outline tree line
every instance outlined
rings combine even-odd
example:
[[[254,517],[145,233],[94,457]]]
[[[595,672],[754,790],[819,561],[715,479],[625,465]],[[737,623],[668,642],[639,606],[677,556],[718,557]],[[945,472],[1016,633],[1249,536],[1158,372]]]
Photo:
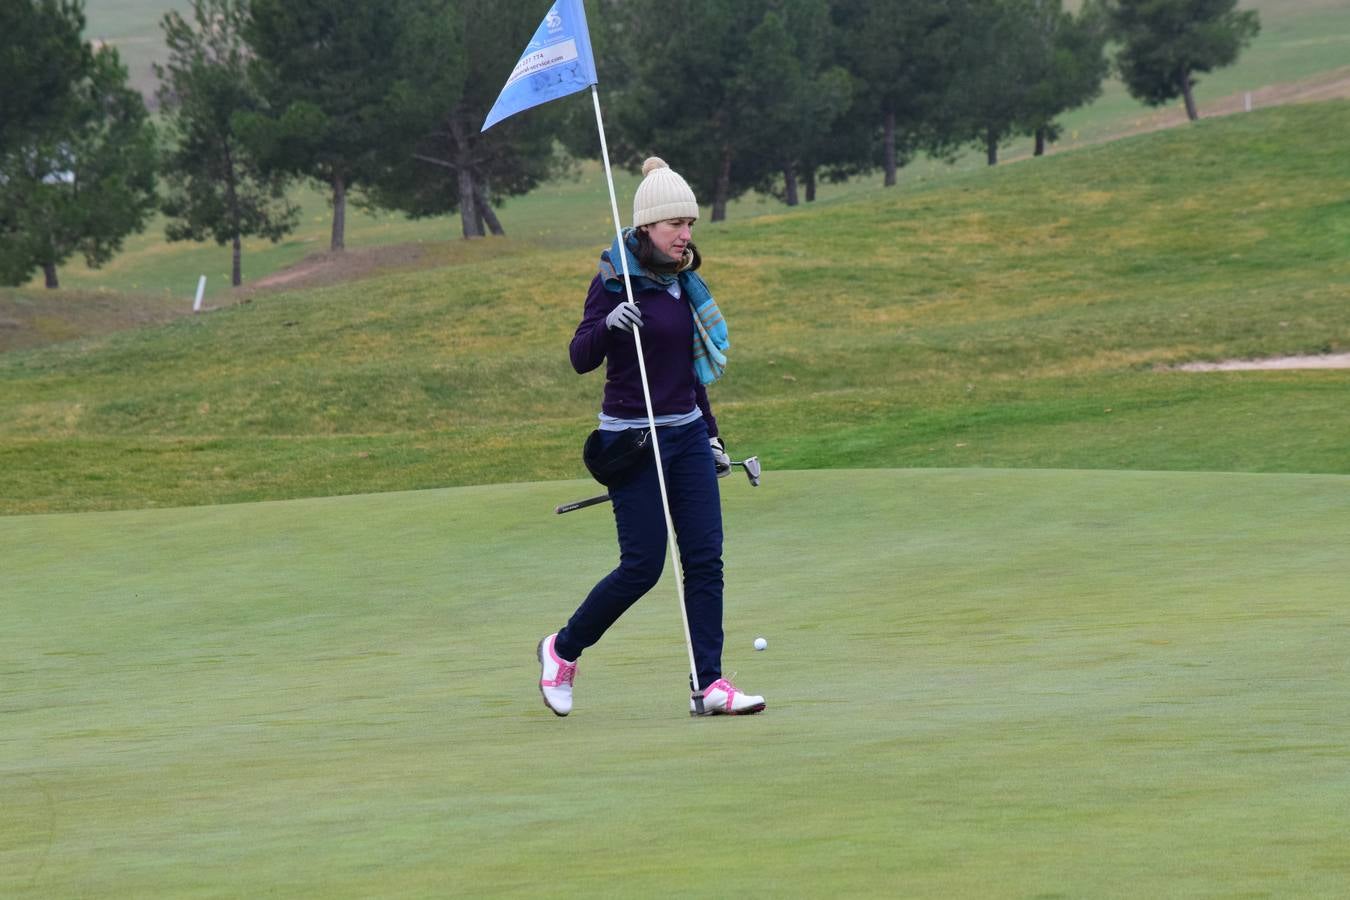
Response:
[[[193,0],[186,15],[170,11],[161,21],[167,60],[156,67],[158,119],[132,89],[115,49],[84,40],[83,0],[12,0],[0,7],[0,284],[22,284],[40,269],[55,288],[58,266],[77,253],[98,267],[160,210],[169,240],[215,241],[232,247],[234,285],[241,283],[241,242],[244,237],[283,238],[299,221],[287,190],[300,179],[324,185],[333,209],[330,250],[342,250],[349,201],[418,217],[458,215],[464,238],[504,233],[494,208],[599,153],[591,103],[581,95],[512,117],[483,134],[480,123],[545,12],[541,4],[477,0]],[[1072,13],[1058,0],[734,0],[587,0],[610,145],[618,164],[632,166],[653,152],[674,160],[718,222],[731,201],[750,191],[775,196],[790,205],[814,199],[818,183],[880,171],[886,186],[919,154],[949,158],[974,145],[996,164],[1000,147],[1015,136],[1033,136],[1038,156],[1059,136],[1058,117],[1095,99],[1113,66],[1134,96],[1154,106],[1182,97],[1193,120],[1196,76],[1233,62],[1260,27],[1255,13],[1235,11],[1236,0],[1090,0]]]

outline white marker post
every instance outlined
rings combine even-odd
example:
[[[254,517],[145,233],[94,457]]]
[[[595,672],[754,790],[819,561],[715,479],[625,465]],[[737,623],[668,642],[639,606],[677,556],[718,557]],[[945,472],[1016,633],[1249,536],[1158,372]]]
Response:
[[[202,304],[207,277],[203,274],[199,279],[193,309],[193,313],[200,312]]]

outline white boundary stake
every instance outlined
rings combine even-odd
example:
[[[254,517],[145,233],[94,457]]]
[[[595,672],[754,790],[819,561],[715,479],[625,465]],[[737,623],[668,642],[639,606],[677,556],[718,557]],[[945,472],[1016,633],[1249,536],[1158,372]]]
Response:
[[[675,582],[690,664],[691,682],[696,695],[703,689],[698,677],[683,587],[683,576],[661,459],[654,413],[647,376],[639,326],[633,326],[632,331],[636,347],[640,376],[652,439],[661,498],[667,531],[670,555],[674,568]],[[621,263],[627,300],[634,303],[629,270],[627,264],[627,250],[622,237],[622,231],[597,88],[593,83],[591,87],[616,236],[619,242]]]
[[[193,309],[193,313],[200,312],[202,304],[207,277],[203,274],[199,279]]]

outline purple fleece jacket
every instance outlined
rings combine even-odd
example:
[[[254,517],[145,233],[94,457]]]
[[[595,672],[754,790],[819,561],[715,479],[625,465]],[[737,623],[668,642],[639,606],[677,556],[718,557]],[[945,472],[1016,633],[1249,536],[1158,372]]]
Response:
[[[675,298],[666,290],[655,289],[636,292],[634,298],[642,314],[641,339],[654,412],[657,416],[687,413],[696,406],[701,410],[710,436],[718,436],[717,424],[710,407],[705,387],[698,381],[693,368],[693,320],[688,300]],[[570,359],[577,373],[590,372],[607,360],[606,379],[602,411],[611,417],[636,419],[647,417],[633,334],[607,328],[605,318],[625,297],[624,292],[608,292],[598,274],[590,284],[582,319],[570,344]]]

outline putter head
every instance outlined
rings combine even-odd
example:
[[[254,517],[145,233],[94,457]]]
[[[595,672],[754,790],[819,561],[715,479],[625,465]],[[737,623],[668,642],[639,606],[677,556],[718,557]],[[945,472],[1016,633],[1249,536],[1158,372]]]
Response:
[[[748,479],[752,487],[758,487],[761,473],[761,466],[757,456],[751,456],[739,464],[744,468]]]

